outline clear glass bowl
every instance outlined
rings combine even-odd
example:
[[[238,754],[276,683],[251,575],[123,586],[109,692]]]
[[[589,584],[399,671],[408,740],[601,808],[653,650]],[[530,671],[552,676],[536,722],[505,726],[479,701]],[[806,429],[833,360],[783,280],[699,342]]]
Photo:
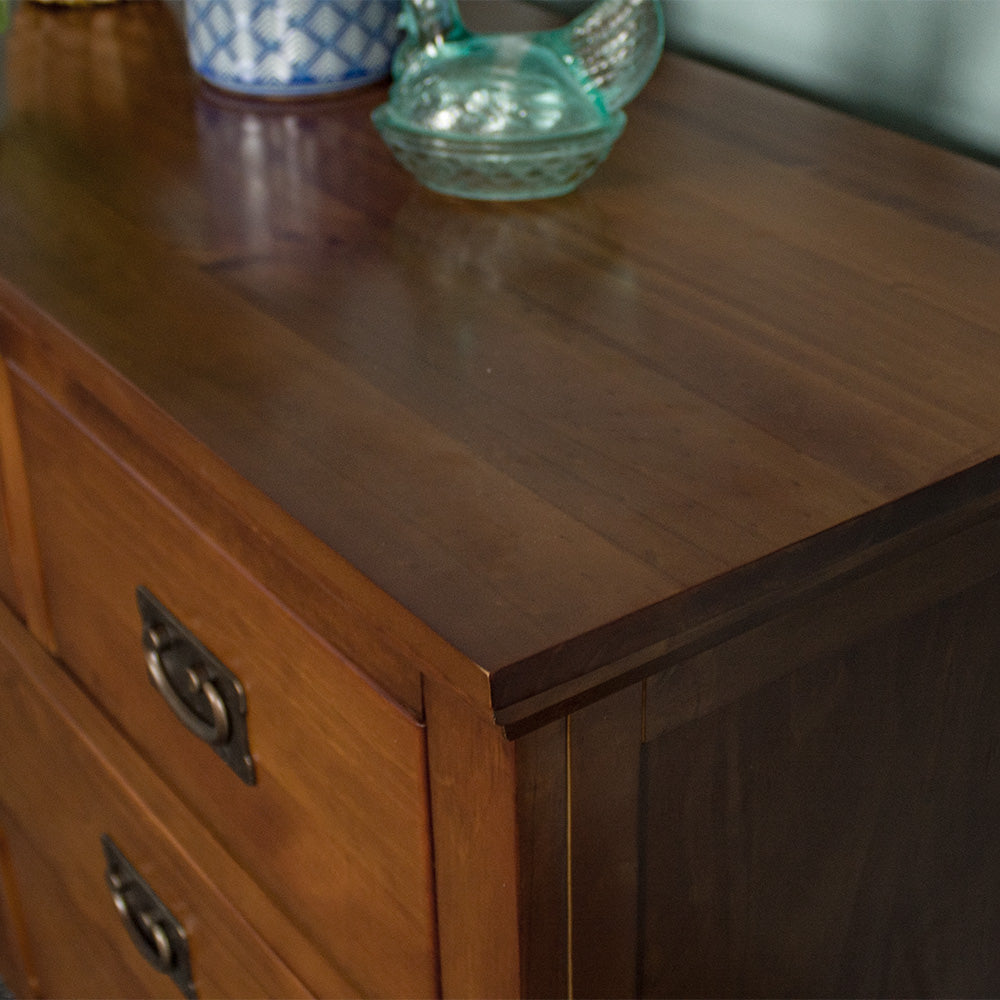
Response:
[[[427,186],[438,191],[472,198],[504,200],[556,196],[573,189],[602,163],[626,123],[623,112],[608,114],[583,91],[578,80],[554,53],[517,36],[468,38],[406,77],[404,86],[396,86],[392,100],[375,111],[373,122],[400,162]]]
[[[374,111],[373,123],[398,160],[426,186],[441,192],[468,198],[506,200],[553,197],[567,193],[592,174],[605,158],[625,126],[626,116],[620,108],[648,79],[663,48],[663,22],[659,0],[601,0],[564,28],[538,33],[477,35],[461,24],[454,0],[402,0],[406,38],[396,53],[389,101]]]
[[[605,123],[586,131],[513,139],[494,139],[417,129],[394,119],[388,106],[382,106],[373,116],[376,126],[400,163],[427,187],[442,193],[483,200],[517,200],[559,196],[568,193],[593,173],[608,154],[625,125],[625,113],[618,112]]]

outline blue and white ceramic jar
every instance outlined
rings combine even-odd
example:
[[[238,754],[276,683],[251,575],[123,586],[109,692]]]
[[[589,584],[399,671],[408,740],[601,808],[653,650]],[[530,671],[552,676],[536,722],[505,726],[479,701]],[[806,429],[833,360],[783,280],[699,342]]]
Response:
[[[398,35],[399,0],[184,0],[189,55],[195,71],[208,82],[227,91],[270,97],[293,97],[329,93],[366,85],[388,76]]]

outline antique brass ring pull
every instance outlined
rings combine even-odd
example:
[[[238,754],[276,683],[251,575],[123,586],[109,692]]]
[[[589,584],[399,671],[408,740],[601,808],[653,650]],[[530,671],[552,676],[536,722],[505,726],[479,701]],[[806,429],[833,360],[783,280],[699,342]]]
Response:
[[[209,704],[212,720],[207,722],[187,704],[173,686],[162,659],[165,636],[163,630],[154,627],[147,630],[144,639],[146,662],[151,681],[177,717],[192,733],[211,745],[221,745],[228,741],[230,734],[230,723],[225,701],[212,681],[204,677],[197,666],[187,668],[185,674],[191,693],[203,695]]]
[[[189,1000],[198,1000],[192,976],[188,940],[184,928],[124,855],[108,834],[103,834],[101,840],[106,863],[105,879],[114,905],[128,935],[142,957],[153,969],[170,977]]]
[[[160,971],[169,973],[174,963],[174,956],[168,933],[160,923],[149,913],[144,911],[134,915],[122,891],[121,879],[115,874],[108,877],[113,887],[111,895],[115,906],[132,939],[148,962]]]
[[[136,588],[136,598],[141,621],[141,639],[149,680],[184,726],[207,745],[248,785],[256,785],[256,774],[247,733],[247,702],[244,686],[236,675],[144,586]]]

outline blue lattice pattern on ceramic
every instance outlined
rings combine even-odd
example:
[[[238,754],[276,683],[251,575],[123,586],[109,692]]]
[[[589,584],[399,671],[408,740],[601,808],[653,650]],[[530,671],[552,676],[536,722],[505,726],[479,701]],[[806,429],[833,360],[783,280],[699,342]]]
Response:
[[[367,84],[388,75],[398,35],[399,0],[185,0],[189,56],[196,72],[208,81],[227,90],[267,96],[291,96],[329,92]]]

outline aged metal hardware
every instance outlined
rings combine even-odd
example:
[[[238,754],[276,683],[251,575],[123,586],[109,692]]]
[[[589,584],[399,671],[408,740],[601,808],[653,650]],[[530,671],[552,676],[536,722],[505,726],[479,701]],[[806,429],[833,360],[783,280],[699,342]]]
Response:
[[[105,834],[101,838],[106,864],[105,878],[117,911],[128,933],[139,952],[154,969],[170,977],[177,985],[185,997],[196,1000],[197,996],[192,977],[187,937],[183,927],[138,873],[109,836]]]
[[[136,597],[142,622],[142,640],[149,679],[182,724],[211,747],[246,784],[256,784],[254,763],[249,748],[246,721],[247,706],[244,689],[238,678],[229,670],[170,612],[145,587],[138,587]]]

